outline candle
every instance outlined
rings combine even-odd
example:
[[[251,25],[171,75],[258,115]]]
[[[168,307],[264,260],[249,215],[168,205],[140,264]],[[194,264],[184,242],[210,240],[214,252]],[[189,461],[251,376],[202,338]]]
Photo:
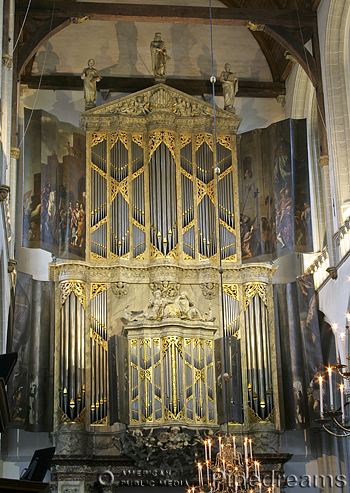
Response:
[[[248,458],[245,459],[246,463],[246,478],[248,481],[249,473],[248,462]]]
[[[261,486],[262,486],[260,482],[259,484],[259,493],[261,493]]]
[[[225,479],[225,458],[223,461],[223,476]]]
[[[246,460],[248,456],[247,449],[247,438],[245,438],[244,445],[245,454],[245,458]]]
[[[238,484],[236,481],[235,486],[235,493],[239,492],[238,491]]]
[[[204,444],[205,442],[205,459],[207,462],[207,441],[205,440]]]
[[[218,437],[219,443],[219,454],[221,458],[221,443],[222,437],[220,436]]]
[[[342,345],[344,356],[344,362],[346,358],[345,340],[345,332],[341,332],[343,333],[340,333],[341,341],[342,341]]]
[[[236,454],[236,441],[235,436],[233,436],[233,440],[234,452],[234,457]]]
[[[260,482],[260,465],[257,461],[257,468],[258,478]]]
[[[272,471],[272,480],[271,483],[273,489],[274,486],[274,468]]]
[[[335,334],[336,351],[337,362],[340,363],[339,354],[338,340],[337,333],[337,324],[333,324],[332,327]]]
[[[250,450],[250,458],[253,459],[252,448],[252,439],[249,440]]]
[[[342,420],[343,426],[345,423],[345,416],[344,399],[344,384],[342,384],[340,385],[341,401],[341,406],[342,416]]]
[[[209,478],[209,462],[210,461],[206,460],[207,474],[207,479],[208,485],[210,485]]]
[[[208,442],[209,448],[209,460],[211,460],[211,442],[209,438]]]
[[[199,485],[201,488],[202,484],[202,474],[201,467],[202,467],[200,463],[198,463],[198,471]]]
[[[319,384],[320,402],[320,415],[322,419],[323,417],[323,391],[322,376],[320,376],[319,379]]]
[[[333,411],[334,410],[333,395],[332,376],[332,368],[328,366],[329,385],[330,399],[331,410]]]

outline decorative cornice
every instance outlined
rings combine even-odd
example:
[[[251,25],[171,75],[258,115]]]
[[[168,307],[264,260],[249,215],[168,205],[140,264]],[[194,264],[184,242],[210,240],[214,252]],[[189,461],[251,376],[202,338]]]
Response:
[[[75,280],[111,283],[148,284],[166,281],[170,283],[181,283],[181,285],[188,285],[209,283],[220,284],[220,276],[216,266],[186,266],[180,263],[159,263],[147,266],[131,265],[121,265],[123,261],[102,261],[98,264],[79,261],[49,263],[49,279],[56,282],[67,280]],[[277,270],[277,266],[269,264],[252,263],[248,265],[224,267],[223,279],[224,283],[243,283],[255,281],[271,283],[274,274]]]

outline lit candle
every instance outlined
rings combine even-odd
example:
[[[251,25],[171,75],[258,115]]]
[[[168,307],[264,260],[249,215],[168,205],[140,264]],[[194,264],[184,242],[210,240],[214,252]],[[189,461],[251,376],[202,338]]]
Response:
[[[204,444],[205,442],[205,459],[207,462],[207,441],[205,440]]]
[[[340,385],[341,401],[341,406],[342,416],[342,420],[343,426],[345,423],[345,415],[344,398],[344,384],[342,384]]]
[[[211,442],[209,438],[208,442],[209,448],[209,460],[211,460]]]
[[[238,484],[236,481],[235,486],[235,493],[239,492],[238,491]]]
[[[245,438],[244,444],[245,456],[246,461],[248,456],[247,447],[247,438]]]
[[[248,458],[245,459],[246,463],[246,478],[248,481],[249,474],[248,459]]]
[[[346,359],[345,339],[345,334],[343,331],[341,334],[340,332],[341,342],[342,340],[342,345],[344,356],[344,363]]]
[[[235,436],[233,436],[233,440],[234,452],[234,457],[236,454],[236,440]]]
[[[253,459],[252,448],[252,439],[249,439],[250,451],[250,458]]]
[[[332,376],[332,368],[328,366],[329,385],[330,399],[331,410],[333,411],[334,410],[333,395]]]
[[[319,384],[320,402],[320,415],[322,419],[323,417],[323,389],[322,376],[320,376],[319,379]]]
[[[199,484],[200,488],[202,486],[201,473],[201,465],[202,464],[198,463],[198,472]]]
[[[262,486],[260,482],[259,484],[259,493],[261,493],[261,486]]]
[[[339,355],[338,339],[337,334],[337,324],[333,324],[332,327],[335,334],[336,351],[337,362],[339,363],[340,362]]]
[[[221,443],[222,437],[220,436],[218,437],[219,443],[219,454],[221,458]]]

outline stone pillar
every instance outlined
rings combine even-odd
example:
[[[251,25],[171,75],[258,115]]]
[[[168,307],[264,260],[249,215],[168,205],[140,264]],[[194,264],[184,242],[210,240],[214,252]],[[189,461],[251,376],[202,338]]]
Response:
[[[335,249],[333,238],[333,226],[332,211],[333,209],[330,182],[329,167],[329,155],[321,155],[318,160],[318,163],[321,168],[322,172],[322,176],[324,193],[325,203],[326,225],[327,241],[328,245],[329,263],[330,266],[327,270],[333,279],[337,278],[336,266],[338,262],[338,257],[337,253]]]

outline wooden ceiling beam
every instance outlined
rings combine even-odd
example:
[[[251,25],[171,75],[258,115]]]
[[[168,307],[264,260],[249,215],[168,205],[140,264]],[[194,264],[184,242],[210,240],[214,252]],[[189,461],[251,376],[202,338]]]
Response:
[[[318,74],[315,59],[303,44],[285,28],[281,26],[270,26],[266,25],[264,28],[264,32],[281,44],[295,59],[299,63],[306,73],[315,87],[318,85]]]
[[[280,82],[262,82],[256,81],[242,80],[239,81],[237,97],[252,98],[276,98],[280,95],[285,95],[286,91],[284,83]],[[108,90],[111,92],[135,92],[150,87],[154,84],[154,78],[150,77],[104,77],[98,84],[98,90]],[[83,92],[83,85],[80,75],[56,75],[43,75],[39,89],[44,90],[71,90]],[[212,87],[209,80],[205,79],[178,79],[168,78],[165,84],[191,95],[199,96],[212,93]],[[21,84],[25,84],[31,89],[37,89],[40,81],[40,76],[35,76],[21,75]],[[221,84],[216,84],[216,95],[222,95],[222,88]]]
[[[46,3],[43,9],[43,0],[32,0],[29,13],[35,19],[46,19],[50,17],[54,8],[54,18],[60,17],[81,18],[87,15],[90,20],[121,21],[171,23],[209,24],[209,8],[203,7],[164,5],[153,5],[106,3],[82,2],[70,2],[58,0],[50,6]],[[212,8],[213,25],[244,26],[248,20],[259,24],[280,25],[292,28],[299,27],[299,22],[302,27],[316,25],[316,14],[309,11],[297,11],[290,9],[260,9],[238,8],[221,8]],[[27,0],[16,0],[16,12],[23,15],[27,7]]]

